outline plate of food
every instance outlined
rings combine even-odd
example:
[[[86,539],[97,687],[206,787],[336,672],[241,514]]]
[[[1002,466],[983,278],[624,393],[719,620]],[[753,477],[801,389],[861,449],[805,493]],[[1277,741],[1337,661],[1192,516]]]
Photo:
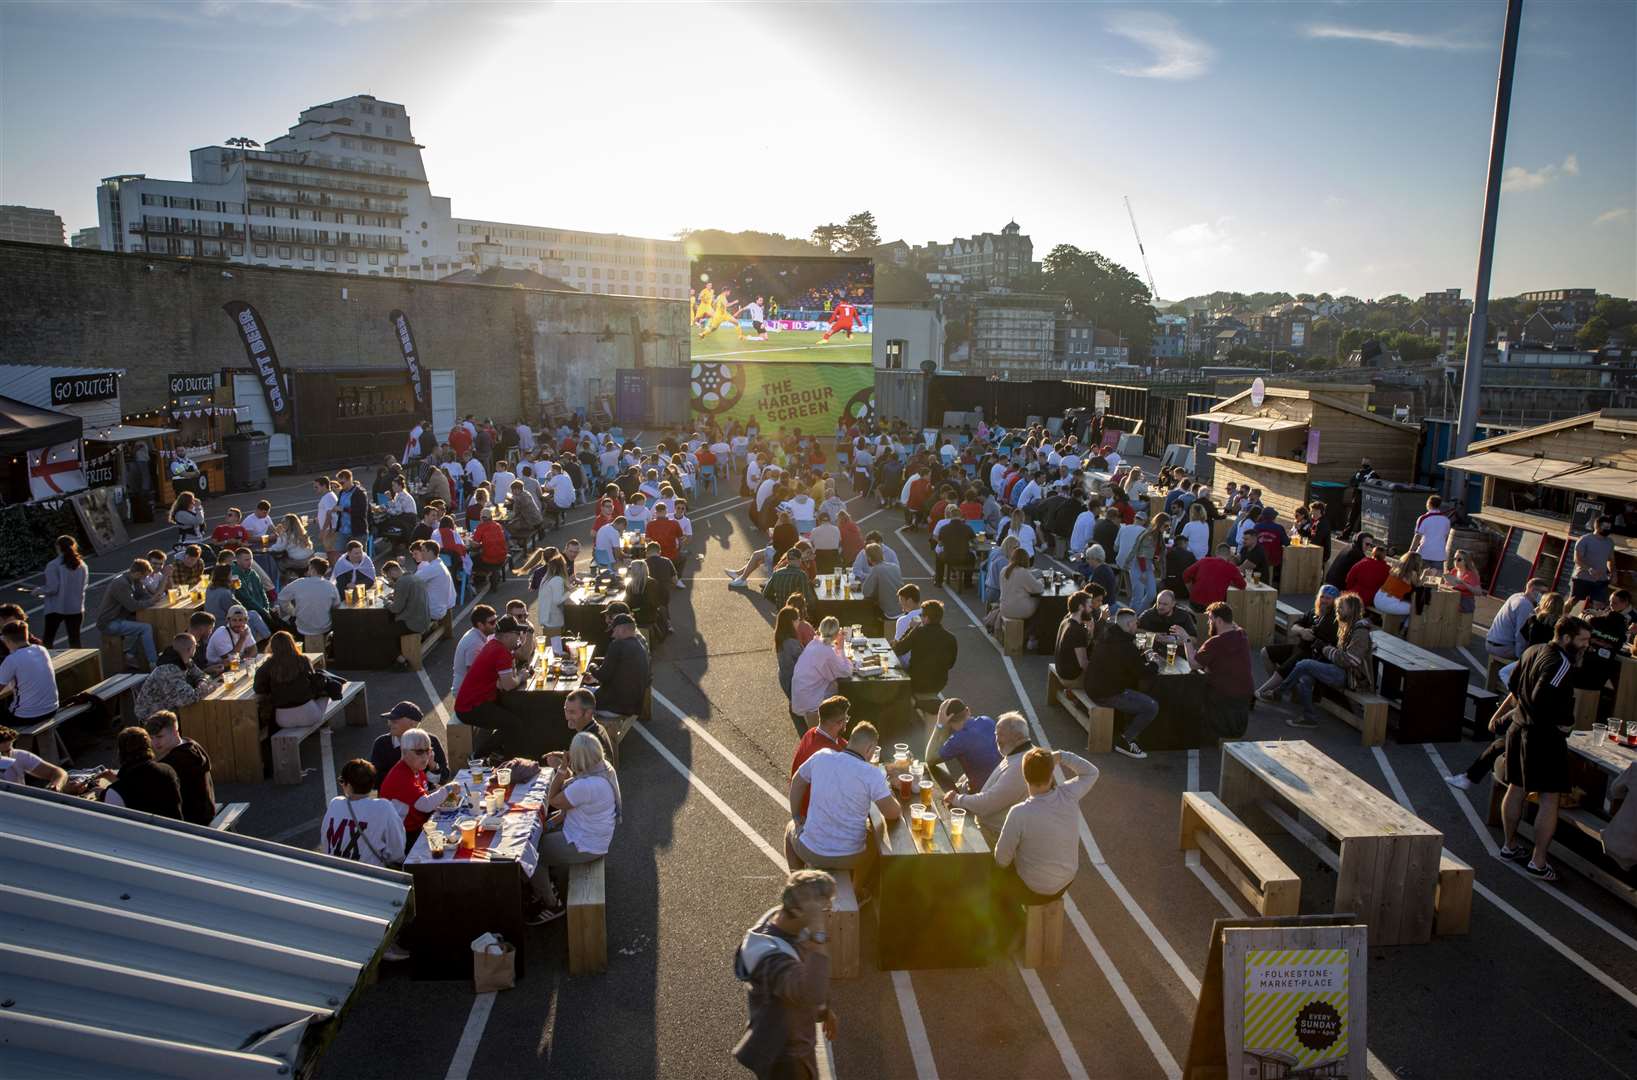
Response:
[[[480,829],[485,832],[497,832],[501,827],[503,820],[503,815],[499,814],[491,814],[482,818],[480,822]]]

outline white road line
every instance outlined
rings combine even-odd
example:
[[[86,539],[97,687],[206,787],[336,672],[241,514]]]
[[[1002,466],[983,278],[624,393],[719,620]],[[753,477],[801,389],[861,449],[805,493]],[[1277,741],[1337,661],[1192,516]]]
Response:
[[[460,1039],[444,1080],[467,1080],[487,1023],[495,1002],[496,992],[490,991],[476,995]]]
[[[910,975],[907,971],[895,970],[891,974],[916,1073],[917,1080],[936,1080],[937,1073],[928,1036],[921,1015]]]
[[[1014,961],[1021,977],[1045,1023],[1048,1032],[1062,1060],[1068,1075],[1075,1080],[1090,1080],[1086,1070],[1058,1014],[1036,972]]]
[[[1371,748],[1372,753],[1385,776],[1395,799],[1400,805],[1413,814],[1414,810],[1407,795],[1381,746],[1374,744]]]
[[[725,758],[729,763],[763,791],[778,805],[788,811],[789,805],[788,792],[781,792],[772,784],[731,751],[702,726],[682,712],[682,710],[657,690],[651,690],[653,701],[674,715],[681,723]]]
[[[319,769],[324,797],[324,804],[327,809],[332,800],[338,796],[336,770],[334,766],[333,735],[329,726],[325,725],[320,728],[320,744]]]
[[[1168,1080],[1180,1080],[1182,1074],[1175,1059],[1131,991],[1108,954],[1080,911],[1072,896],[1065,894],[1064,899],[1066,914],[1087,946],[1105,979],[1121,1002],[1153,1056]],[[1194,997],[1198,996],[1197,980],[1195,980]]]
[[[1633,951],[1637,951],[1637,939],[1621,930],[1562,891],[1561,886],[1538,881],[1529,875],[1518,864],[1499,858],[1499,850],[1487,826],[1481,821],[1469,798],[1452,788],[1451,795],[1462,809],[1468,821],[1491,857],[1547,896],[1566,906]],[[1441,777],[1448,774],[1442,757],[1430,742],[1423,746]]]
[[[659,754],[714,806],[744,835],[749,839],[782,870],[788,869],[783,853],[777,850],[711,788],[702,781],[650,732],[646,728],[641,721],[636,721],[632,726]]]

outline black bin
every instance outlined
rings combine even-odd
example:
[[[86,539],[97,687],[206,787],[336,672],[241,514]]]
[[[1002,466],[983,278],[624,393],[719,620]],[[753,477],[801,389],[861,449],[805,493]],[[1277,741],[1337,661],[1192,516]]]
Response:
[[[229,491],[241,491],[264,488],[267,482],[270,438],[266,434],[253,430],[239,432],[225,437],[224,444],[227,456],[226,477]]]

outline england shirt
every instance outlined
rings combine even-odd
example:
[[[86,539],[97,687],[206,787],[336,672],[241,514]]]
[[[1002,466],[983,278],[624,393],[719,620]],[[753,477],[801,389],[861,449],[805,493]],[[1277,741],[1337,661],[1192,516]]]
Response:
[[[401,863],[405,856],[406,835],[403,820],[390,800],[371,797],[350,800],[344,796],[337,796],[331,800],[321,827],[321,836],[326,854],[376,866],[383,866]]]

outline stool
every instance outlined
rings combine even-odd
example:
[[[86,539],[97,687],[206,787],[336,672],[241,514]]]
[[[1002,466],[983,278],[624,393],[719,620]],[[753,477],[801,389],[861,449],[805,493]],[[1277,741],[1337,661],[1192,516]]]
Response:
[[[104,677],[123,673],[127,670],[126,655],[126,648],[123,636],[110,633],[103,633],[100,638],[99,647],[102,669]]]
[[[1062,957],[1064,905],[1060,898],[1048,904],[1027,906],[1022,966],[1031,969],[1058,967]]]
[[[1511,662],[1494,656],[1489,656],[1487,662],[1485,685],[1487,689],[1500,693],[1505,693],[1505,688],[1500,685],[1499,676],[1499,670]]]
[[[1024,654],[1027,637],[1027,620],[1002,617],[1003,637],[1003,652],[1009,656],[1020,656]]]

